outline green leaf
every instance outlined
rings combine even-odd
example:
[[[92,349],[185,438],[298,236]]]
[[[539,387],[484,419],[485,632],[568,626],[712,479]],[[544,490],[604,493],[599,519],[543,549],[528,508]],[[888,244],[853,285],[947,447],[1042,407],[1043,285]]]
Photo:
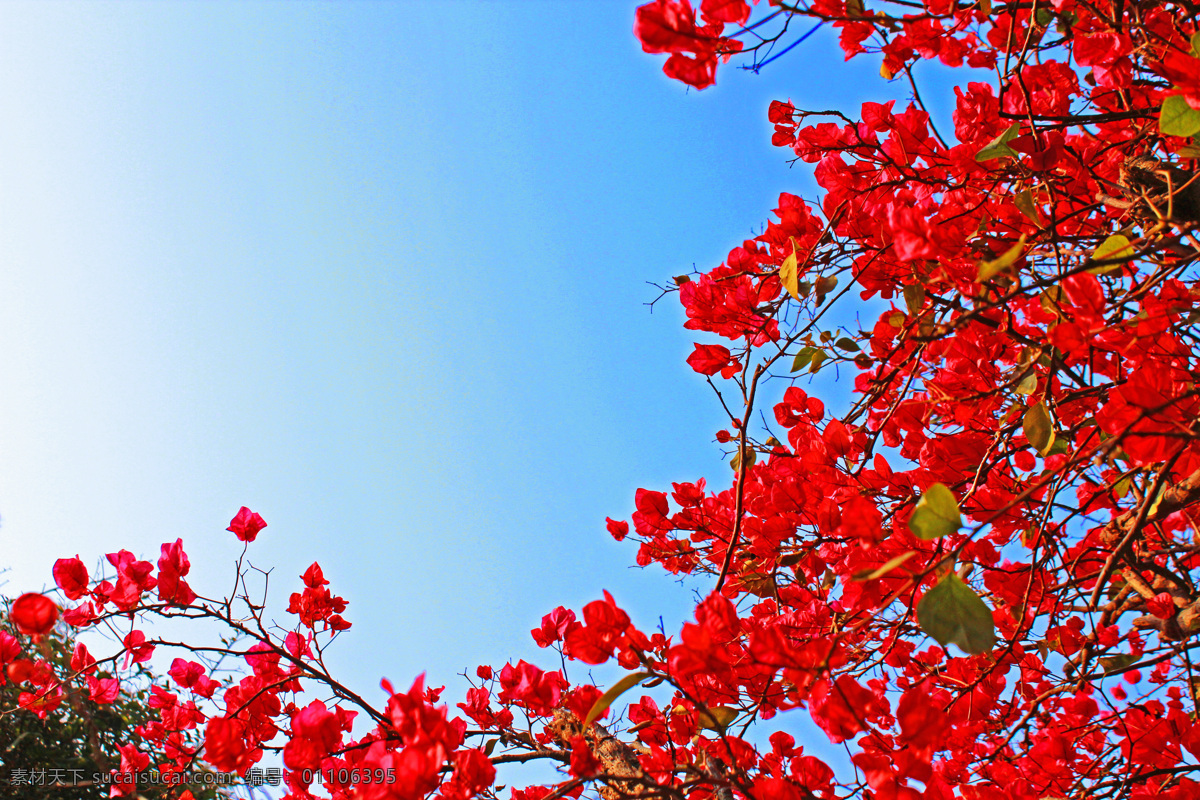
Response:
[[[1078,21],[1078,17],[1074,12],[1068,11],[1063,11],[1057,18],[1056,27],[1060,33],[1069,38],[1072,33],[1072,29]]]
[[[819,349],[811,346],[805,346],[795,357],[792,366],[791,371],[796,372],[802,369],[810,363]]]
[[[1027,409],[1023,417],[1023,432],[1030,443],[1041,455],[1047,455],[1054,441],[1055,436],[1047,406],[1044,401]]]
[[[925,594],[917,605],[917,617],[920,628],[944,647],[955,643],[964,653],[973,655],[992,651],[996,640],[992,612],[974,590],[954,573],[948,575]]]
[[[837,339],[835,346],[844,351],[849,352],[857,352],[861,350],[860,346],[853,340],[847,337]]]
[[[484,747],[484,752],[486,756],[491,756],[500,738],[492,738],[487,741]]]
[[[636,672],[626,676],[615,684],[599,698],[595,702],[583,722],[585,729],[593,723],[619,696],[645,679],[651,677],[653,673],[645,672]]]
[[[1010,127],[986,145],[977,153],[975,160],[981,162],[1005,156],[1017,157],[1017,152],[1010,147],[1007,143],[1016,138],[1019,132],[1019,123],[1013,123]]]
[[[1100,261],[1131,256],[1133,251],[1133,247],[1130,241],[1125,235],[1115,234],[1110,236],[1094,250],[1091,256],[1091,261]],[[1118,263],[1090,267],[1088,273],[1099,274],[1120,270],[1124,264]]]
[[[1018,193],[1014,198],[1014,204],[1019,211],[1029,220],[1039,227],[1043,227],[1033,199],[1031,190],[1025,189]]]
[[[1025,248],[1026,238],[1024,233],[1017,242],[1001,255],[993,260],[981,262],[979,266],[978,281],[983,282],[1012,266],[1021,256]]]
[[[1200,32],[1196,32],[1191,38],[1190,42],[1191,50],[1191,54],[1196,57],[1200,58]]]
[[[725,706],[718,706],[709,708],[708,712],[698,711],[697,720],[702,728],[722,733],[732,721],[737,717],[738,713],[736,709]]]
[[[798,302],[801,298],[798,285],[798,261],[795,252],[785,258],[779,269],[779,278],[785,290]]]
[[[958,504],[952,491],[942,483],[935,483],[924,492],[917,503],[908,523],[910,529],[917,538],[928,541],[953,533],[961,527],[962,521]]]
[[[1159,130],[1165,135],[1185,137],[1200,133],[1200,112],[1190,107],[1182,95],[1172,95],[1163,101],[1159,119]]]
[[[925,290],[923,285],[919,284],[911,284],[904,287],[903,293],[906,305],[910,314],[914,316],[918,314],[924,303],[925,299]]]

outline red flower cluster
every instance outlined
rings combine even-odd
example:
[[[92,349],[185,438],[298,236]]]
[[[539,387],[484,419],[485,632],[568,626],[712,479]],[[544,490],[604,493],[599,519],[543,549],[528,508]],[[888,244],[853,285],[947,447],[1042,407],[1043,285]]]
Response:
[[[719,58],[726,58],[742,49],[740,40],[721,36],[727,22],[740,26],[750,16],[750,7],[742,0],[702,0],[700,11],[705,24],[698,26],[695,12],[688,0],[656,0],[638,8],[634,31],[646,53],[670,53],[663,72],[700,90],[713,84]]]
[[[326,587],[329,581],[324,578],[323,572],[318,563],[314,562],[302,576],[306,588],[300,593],[292,593],[288,612],[299,616],[302,624],[309,628],[315,629],[318,623],[323,623],[334,632],[348,629],[352,625],[340,616],[347,604],[343,598],[332,595]]]
[[[54,564],[70,626],[179,614],[218,620],[252,641],[224,649],[251,673],[221,685],[203,662],[175,659],[167,686],[153,686],[139,744],[121,747],[121,769],[185,770],[199,755],[217,769],[245,773],[272,747],[282,752],[290,798],[309,798],[317,769],[332,798],[466,800],[494,789],[496,763],[550,760],[561,766],[561,782],[512,790],[513,800],[577,797],[590,785],[606,800],[655,796],[765,800],[1026,800],[1080,796],[1181,800],[1200,796],[1200,726],[1190,649],[1200,631],[1200,357],[1194,325],[1200,318],[1200,177],[1200,32],[1193,13],[1170,3],[1103,7],[1062,0],[1045,5],[829,0],[771,6],[755,24],[741,0],[683,0],[656,0],[637,9],[635,30],[646,52],[669,54],[666,73],[700,89],[713,83],[718,62],[742,50],[754,69],[786,52],[800,16],[833,26],[846,56],[877,55],[885,78],[905,74],[920,60],[996,69],[997,80],[955,86],[951,130],[938,131],[913,78],[908,105],[868,102],[855,111],[808,112],[781,100],[767,108],[773,143],[813,168],[819,202],[784,192],[762,233],[732,248],[722,264],[676,284],[688,328],[723,340],[696,346],[686,362],[718,388],[728,420],[715,438],[731,452],[732,482],[711,492],[703,479],[635,492],[631,521],[605,520],[612,537],[637,542],[637,562],[711,584],[679,632],[644,634],[609,593],[576,611],[559,606],[530,635],[555,655],[552,670],[525,661],[478,668],[457,719],[421,679],[377,709],[325,671],[324,647],[349,625],[317,562],[287,608],[300,621],[277,635],[239,577],[229,601],[203,601],[190,587],[183,543],[164,544],[156,567],[124,550],[107,556],[116,577],[92,582],[78,557]],[[100,666],[127,669],[164,645],[129,625],[118,654],[98,660],[79,644],[67,670],[23,650],[26,640],[0,632],[2,679],[18,684],[21,711],[48,716],[85,686],[89,703],[112,703],[122,686]],[[781,730],[756,736],[778,715],[799,715],[848,751],[854,774],[841,775]],[[22,637],[48,635],[58,608],[41,594],[16,600],[11,620]],[[627,672],[606,691],[588,681],[570,684],[571,661],[596,666],[613,660]],[[228,530],[252,542],[266,522],[243,506]],[[817,397],[831,372],[847,390],[827,404]],[[355,736],[356,712],[372,727]]]

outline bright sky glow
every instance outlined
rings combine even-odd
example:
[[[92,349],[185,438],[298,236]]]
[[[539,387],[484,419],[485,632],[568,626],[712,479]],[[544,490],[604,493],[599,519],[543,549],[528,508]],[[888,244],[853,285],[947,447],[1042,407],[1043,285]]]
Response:
[[[635,489],[706,477],[719,489],[731,480],[711,435],[725,424],[704,381],[683,363],[694,340],[673,297],[649,311],[654,281],[714,264],[763,225],[781,190],[814,196],[808,170],[771,145],[766,109],[772,98],[856,114],[862,100],[904,99],[905,87],[880,80],[868,58],[847,64],[824,30],[758,76],[724,71],[719,86],[698,95],[661,75],[661,57],[643,55],[631,32],[635,2],[501,3],[4,3],[0,9],[0,547],[8,595],[49,585],[53,559],[78,553],[90,565],[122,547],[154,559],[160,543],[182,537],[194,564],[190,582],[201,594],[224,595],[240,544],[223,528],[243,503],[270,523],[249,552],[254,564],[269,569],[278,618],[305,567],[319,560],[354,625],[333,650],[335,668],[368,696],[384,675],[405,687],[422,670],[457,703],[463,670],[519,658],[548,660],[527,634],[557,604],[577,608],[609,589],[643,629],[677,630],[704,584],[674,584],[659,572],[631,569],[635,548],[609,539],[604,517],[629,518]]]

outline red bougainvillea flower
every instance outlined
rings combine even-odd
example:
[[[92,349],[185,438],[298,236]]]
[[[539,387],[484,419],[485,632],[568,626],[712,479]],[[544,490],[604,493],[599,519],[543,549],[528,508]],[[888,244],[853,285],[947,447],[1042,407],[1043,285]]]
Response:
[[[260,531],[268,525],[258,513],[252,512],[248,507],[242,506],[231,522],[227,530],[234,533],[240,541],[253,542]]]
[[[123,641],[126,651],[125,667],[127,668],[131,662],[136,663],[147,661],[153,655],[154,645],[145,645],[146,637],[141,631],[134,630],[125,636]]]
[[[560,606],[553,611],[543,617],[541,628],[532,630],[531,634],[538,646],[544,648],[555,642],[561,641],[568,631],[573,627],[578,627],[575,613]]]
[[[89,691],[89,697],[91,701],[101,705],[115,702],[119,694],[120,687],[119,680],[115,678],[98,678],[88,675],[87,680]]]
[[[324,620],[329,628],[336,631],[348,629],[351,625],[339,615],[345,611],[347,604],[343,597],[335,596],[325,587],[329,582],[324,576],[319,564],[315,561],[302,576],[306,587],[303,593],[293,593],[290,598],[288,613],[300,615],[302,624],[314,629],[318,621]]]
[[[17,658],[20,654],[21,650],[20,645],[17,639],[6,632],[0,631],[0,665],[6,664]]]
[[[53,576],[56,583],[68,599],[75,600],[86,594],[89,581],[88,570],[77,555],[75,558],[63,559],[58,559],[53,566]]]
[[[161,555],[158,561],[159,572],[158,583],[159,598],[167,602],[182,605],[190,605],[197,597],[183,578],[190,571],[190,562],[182,547],[182,540],[178,538],[174,544],[161,544]]]
[[[46,634],[54,627],[59,615],[59,609],[51,600],[43,595],[35,593],[27,593],[17,598],[13,603],[10,610],[10,619],[19,631],[27,635],[38,636]]]
[[[1146,603],[1147,611],[1154,616],[1161,619],[1168,619],[1175,614],[1176,608],[1172,596],[1168,593],[1163,592],[1150,599]]]
[[[60,686],[56,685],[34,692],[21,692],[18,697],[18,707],[34,712],[41,719],[45,719],[48,713],[56,709],[61,703],[64,696]]]
[[[5,672],[9,681],[15,684],[23,683],[31,680],[35,672],[34,664],[30,659],[20,658],[11,661],[6,667]]]
[[[709,345],[696,343],[694,351],[687,359],[687,363],[698,373],[709,376],[721,371],[730,363],[731,354],[728,348],[720,345]]]
[[[261,758],[261,751],[246,742],[246,723],[240,719],[225,717],[217,717],[210,720],[205,730],[205,758],[212,766],[221,771],[243,774]]]
[[[628,522],[622,521],[617,521],[610,518],[606,518],[606,526],[609,533],[618,542],[624,540],[629,533],[630,527]]]

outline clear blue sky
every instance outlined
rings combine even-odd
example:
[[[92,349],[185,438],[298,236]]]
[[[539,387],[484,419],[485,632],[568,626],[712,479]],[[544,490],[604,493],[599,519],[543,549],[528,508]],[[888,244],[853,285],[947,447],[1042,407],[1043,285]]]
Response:
[[[319,559],[354,623],[332,658],[349,683],[374,696],[381,675],[405,686],[422,670],[459,700],[458,672],[481,664],[544,657],[527,634],[557,604],[578,607],[609,589],[644,629],[677,630],[701,584],[676,585],[660,571],[631,570],[635,548],[604,533],[604,517],[629,518],[635,489],[706,476],[723,488],[730,476],[712,436],[724,423],[703,380],[683,363],[694,340],[674,299],[649,311],[653,281],[718,263],[732,246],[759,231],[782,190],[814,196],[808,169],[770,146],[766,109],[772,98],[856,114],[861,101],[905,97],[904,86],[881,81],[876,58],[844,64],[832,35],[818,34],[758,77],[725,69],[716,88],[697,94],[661,75],[662,56],[643,55],[631,32],[635,1],[485,3],[0,3],[0,566],[10,566],[6,594],[43,587],[55,557],[78,554],[90,565],[120,546],[156,558],[159,543],[181,537],[193,561],[192,584],[204,594],[224,594],[239,547],[224,525],[244,503],[270,523],[250,552],[255,565],[270,569],[278,617],[307,564]]]

